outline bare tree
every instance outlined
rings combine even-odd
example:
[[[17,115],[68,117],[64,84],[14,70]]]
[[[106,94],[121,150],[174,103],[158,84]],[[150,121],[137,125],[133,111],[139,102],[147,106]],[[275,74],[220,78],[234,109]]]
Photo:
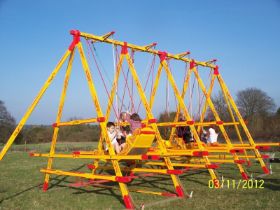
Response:
[[[224,98],[224,96],[222,92],[220,91],[219,90],[218,94],[212,97],[212,101],[216,110],[218,113],[221,119],[225,121],[230,119],[230,115],[229,113],[227,104]],[[210,115],[209,111],[210,112],[212,112],[209,108],[208,111],[208,115]]]
[[[4,102],[0,100],[0,124],[8,124],[15,125],[15,120],[12,116],[8,111],[5,106]]]
[[[236,102],[241,112],[245,118],[250,119],[260,116],[261,117],[265,117],[274,112],[275,108],[275,104],[273,99],[267,95],[267,93],[259,89],[255,88],[248,88],[246,89],[238,92],[237,94],[237,98]]]

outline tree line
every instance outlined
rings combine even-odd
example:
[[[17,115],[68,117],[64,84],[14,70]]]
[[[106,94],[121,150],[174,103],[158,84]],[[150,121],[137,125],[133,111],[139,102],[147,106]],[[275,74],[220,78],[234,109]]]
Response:
[[[276,105],[273,99],[267,95],[264,91],[256,88],[248,88],[238,92],[236,98],[236,103],[243,117],[247,123],[247,125],[252,135],[255,139],[259,139],[271,141],[276,140],[280,137],[280,108],[276,109]],[[98,141],[100,132],[99,126],[95,125],[77,125],[73,126],[61,127],[58,138],[59,141],[74,142]],[[31,143],[38,143],[51,142],[53,130],[52,126],[44,125],[27,125],[22,130],[15,141],[16,144]],[[3,101],[0,100],[0,143],[5,144],[16,126],[16,120],[8,111]],[[232,121],[230,113],[222,92],[220,92],[211,98],[219,115],[223,121]],[[173,120],[176,112],[172,112],[168,113],[164,112],[159,115],[158,119],[160,122]],[[167,138],[170,129],[159,128],[162,136]],[[206,118],[213,118],[210,111],[208,112]],[[233,129],[231,128],[227,128],[230,133],[234,134]]]

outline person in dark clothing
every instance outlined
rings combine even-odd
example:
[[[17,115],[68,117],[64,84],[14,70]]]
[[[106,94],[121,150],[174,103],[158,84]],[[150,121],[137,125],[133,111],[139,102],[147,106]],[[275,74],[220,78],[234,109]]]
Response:
[[[176,132],[177,136],[178,137],[183,139],[185,143],[189,143],[193,142],[193,137],[189,126],[180,126],[176,128]],[[181,122],[185,121],[185,119],[183,115],[181,113],[179,117],[179,122]]]

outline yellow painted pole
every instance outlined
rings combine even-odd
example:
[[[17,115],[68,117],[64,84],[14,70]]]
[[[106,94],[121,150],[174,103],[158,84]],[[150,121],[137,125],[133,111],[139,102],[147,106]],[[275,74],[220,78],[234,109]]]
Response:
[[[232,106],[233,110],[234,110],[239,121],[246,135],[251,146],[255,147],[256,145],[245,123],[242,116],[241,115],[231,95],[220,74],[219,73],[218,77],[217,77],[226,94],[228,97],[229,101]],[[269,171],[264,162],[259,151],[256,149],[254,149],[255,154],[259,161],[262,168],[265,173],[268,174],[269,172]]]
[[[56,123],[59,123],[61,119],[63,109],[66,96],[67,89],[70,77],[72,66],[73,61],[75,52],[75,48],[74,48],[71,53],[70,56],[68,63],[63,86],[60,99],[59,106],[56,119]],[[54,155],[55,151],[56,144],[59,128],[60,127],[55,127],[53,133],[53,134],[49,156]],[[43,186],[43,190],[45,191],[48,189],[49,177],[50,179],[50,174],[46,173]],[[49,158],[48,159],[47,170],[50,170],[52,166],[53,160],[53,158],[51,157]]]
[[[150,105],[152,111],[152,109],[155,97],[159,83],[160,78],[162,70],[162,65],[160,62],[157,72],[157,76],[156,74],[155,80],[153,85],[152,90],[150,97]]]
[[[101,36],[97,36],[92,34],[81,32],[80,34],[82,38],[83,37],[97,41],[112,44],[122,46],[126,45],[127,48],[130,48],[134,50],[134,51],[138,51],[145,52],[153,54],[158,55],[159,51],[151,49],[152,48],[147,49],[146,46],[141,46],[133,44],[128,43],[121,41],[111,39]],[[181,55],[176,55],[169,53],[168,54],[166,57],[167,59],[171,58],[176,60],[180,60],[186,62],[191,62],[193,59],[188,58],[180,56]],[[213,68],[216,66],[211,63],[207,62],[207,61],[205,62],[194,60],[197,65],[207,67]],[[127,44],[124,44],[125,43]]]
[[[217,122],[222,122],[215,108],[210,96],[208,95],[204,84],[200,77],[196,67],[194,65],[193,70],[193,71],[198,81],[198,83],[200,87],[206,98],[206,100]],[[219,123],[218,125],[224,137],[228,147],[229,147],[229,149],[233,148],[232,144],[222,123],[221,124]],[[247,179],[248,178],[241,164],[237,164],[237,166],[239,169],[242,176]],[[234,160],[239,160],[239,159],[236,153],[233,153]],[[217,73],[218,72],[214,73],[217,74]]]
[[[0,160],[2,160],[2,159],[10,147],[13,143],[15,139],[25,124],[31,114],[43,95],[59,71],[61,67],[69,55],[71,51],[67,50],[60,60],[55,68],[48,78],[30,106],[27,110],[26,112],[15,129],[5,145],[2,150],[0,154]]]
[[[92,98],[98,117],[100,118],[104,117],[98,98],[95,86],[94,85],[90,71],[85,56],[81,43],[76,44],[78,47],[82,63],[86,76],[88,84]],[[107,119],[104,119],[104,121],[101,121],[100,124],[101,131],[101,135],[105,137],[105,141],[108,147],[109,154],[111,155],[115,155],[115,152],[110,139],[107,132],[106,123]],[[125,203],[126,207],[133,207],[133,205],[126,184],[119,182],[120,189]],[[122,177],[123,176],[120,168],[119,162],[116,160],[111,160],[113,166],[115,171],[116,176]]]
[[[128,50],[123,50],[127,52],[125,53],[127,62],[128,62],[129,68],[135,83],[143,105],[146,111],[148,119],[155,119],[151,111],[151,108],[146,97],[135,68],[132,60],[130,56],[127,51]],[[162,154],[166,154],[167,152],[165,145],[162,139],[158,129],[155,123],[155,122],[150,124],[155,132],[158,145],[162,153]],[[173,174],[170,175],[177,193],[179,197],[183,197],[184,195],[183,186],[180,182],[179,177]],[[165,164],[168,169],[172,170],[174,169],[169,157],[164,157]]]
[[[161,63],[163,63],[163,66],[167,74],[168,79],[174,91],[176,97],[183,112],[185,116],[187,121],[192,122],[193,122],[193,118],[192,120],[191,118],[186,107],[182,98],[177,87],[174,79],[165,60]],[[190,122],[189,126],[192,133],[198,145],[199,149],[204,150],[204,148],[199,136],[196,131],[195,126],[191,123]],[[208,169],[209,172],[211,177],[214,181],[218,178],[217,177],[214,170],[212,169]],[[210,162],[207,156],[205,156],[203,157],[206,163],[206,164],[210,164]]]
[[[189,85],[189,81],[191,76],[191,72],[190,69],[186,70],[188,71],[183,85],[183,88],[181,96],[184,101],[185,95],[187,92]],[[176,115],[174,121],[174,122],[178,122],[178,120],[180,112],[181,110],[179,105],[177,108],[177,110]],[[174,134],[176,130],[176,128],[174,127],[172,127],[170,136],[169,141],[173,140],[171,139],[174,138]]]
[[[120,74],[123,61],[123,56],[121,53],[120,60],[118,61],[117,68],[115,74],[113,83],[112,88],[110,94],[108,103],[105,116],[105,119],[109,119],[111,111],[113,105],[114,97],[115,97],[118,84]],[[101,135],[98,145],[98,149],[99,151],[103,150],[103,139],[104,139]]]
[[[216,75],[214,74],[212,74],[211,79],[210,85],[208,91],[207,95],[211,96],[213,90],[214,84],[216,77]],[[207,108],[208,107],[207,100],[205,100],[205,101],[202,112],[200,118],[200,119],[201,124],[204,120],[206,114]],[[201,131],[202,126],[197,126],[199,127],[197,129],[199,134]],[[211,68],[210,70],[212,71]]]
[[[229,112],[232,120],[234,122],[236,122],[236,120],[232,110],[231,105],[229,101],[228,96],[227,96],[224,88],[221,88],[222,92],[226,102],[228,109]],[[240,131],[237,124],[234,125],[234,126],[239,140],[241,144],[244,144],[243,140],[241,136]],[[247,151],[245,150],[244,152],[247,157]],[[247,161],[249,161],[249,158],[246,158]]]

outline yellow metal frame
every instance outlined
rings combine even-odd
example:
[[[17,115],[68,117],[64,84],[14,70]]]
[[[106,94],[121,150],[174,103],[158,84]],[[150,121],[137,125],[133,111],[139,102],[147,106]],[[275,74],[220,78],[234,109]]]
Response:
[[[49,154],[32,153],[31,155],[35,157],[47,157],[48,161],[46,169],[41,170],[45,175],[43,190],[47,191],[50,177],[53,174],[85,178],[90,179],[99,179],[118,182],[121,193],[125,203],[126,208],[134,208],[126,183],[132,178],[128,176],[123,176],[122,172],[145,173],[155,173],[164,174],[170,176],[177,194],[180,198],[184,196],[184,190],[178,175],[186,171],[182,168],[193,168],[208,169],[212,180],[218,179],[213,162],[216,163],[231,163],[236,164],[243,178],[248,178],[243,167],[241,158],[258,160],[265,173],[269,172],[259,151],[259,146],[279,146],[279,143],[264,143],[256,144],[253,139],[224,81],[218,71],[218,67],[211,62],[204,62],[186,58],[187,52],[176,55],[152,49],[153,44],[144,46],[140,46],[116,40],[110,39],[113,32],[108,33],[103,36],[98,36],[74,30],[70,32],[73,36],[73,41],[39,92],[10,137],[0,153],[0,160],[3,158],[40,100],[67,59],[69,57],[62,89],[55,123],[52,125],[54,127],[50,150]],[[106,124],[110,116],[120,76],[120,72],[124,61],[126,61],[130,72],[145,110],[147,118],[142,122],[147,126],[151,127],[155,135],[156,144],[158,145],[145,154],[132,155],[116,154],[107,133]],[[93,42],[102,42],[122,47],[122,51],[117,66],[106,110],[105,115],[103,113],[85,54],[80,39],[81,37],[89,39]],[[61,122],[61,118],[64,105],[73,62],[76,48],[78,50],[92,100],[93,106],[96,111],[97,116],[94,118]],[[101,129],[101,133],[97,151],[81,151],[71,154],[57,154],[55,151],[58,133],[61,126],[72,126],[86,123],[98,123]],[[163,70],[166,74],[169,82],[174,92],[179,105],[178,106],[174,122],[156,122],[152,109]],[[152,54],[159,55],[160,61],[155,80],[149,100],[147,98],[140,81],[131,56],[128,51],[128,49]],[[203,108],[202,113],[198,122],[194,122],[185,103],[185,98],[192,73],[194,75],[197,82],[206,99]],[[169,142],[174,141],[179,141],[175,134],[175,128],[178,126],[189,126],[195,140],[195,144],[187,145],[183,145],[183,148],[166,146],[168,141],[164,140],[159,131],[160,126],[172,126]],[[71,172],[52,169],[54,158],[89,159],[94,161],[91,168],[91,173]],[[211,95],[216,79],[219,84],[228,107],[232,122],[223,122],[220,118],[211,99]],[[204,144],[201,140],[199,134],[203,126],[207,126],[217,124],[226,142],[215,147]],[[168,66],[167,59],[174,59],[190,65],[184,83],[181,94],[178,88],[175,80]],[[213,73],[210,80],[210,86],[207,90],[199,74],[198,69],[199,66],[206,67]],[[241,144],[233,144],[225,129],[225,126],[234,126],[239,140]],[[138,163],[129,168],[120,166],[120,161],[131,161],[132,159]],[[204,120],[207,109],[212,111],[215,121],[205,122]],[[107,169],[113,169],[115,174],[111,175],[99,173],[98,169]],[[179,112],[183,112],[186,122],[178,122]],[[240,133],[240,128],[245,132],[248,142],[244,142]],[[112,166],[103,166],[98,164],[102,160],[110,162]],[[158,194],[162,193],[142,190],[136,192]],[[237,150],[245,150],[244,155],[237,154]],[[103,146],[105,142],[108,148],[108,152],[104,151]],[[157,166],[160,168],[148,168],[151,166]]]

